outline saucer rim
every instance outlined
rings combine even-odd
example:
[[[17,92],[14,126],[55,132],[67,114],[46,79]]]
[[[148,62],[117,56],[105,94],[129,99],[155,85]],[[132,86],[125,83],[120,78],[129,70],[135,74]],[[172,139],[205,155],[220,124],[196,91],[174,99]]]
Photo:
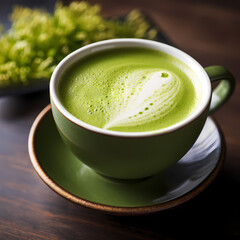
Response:
[[[219,158],[217,163],[215,167],[209,175],[198,185],[194,188],[188,192],[174,199],[161,203],[149,206],[131,207],[122,207],[107,205],[86,200],[69,192],[65,189],[56,183],[46,172],[41,165],[38,159],[35,149],[35,135],[37,131],[39,125],[44,118],[51,110],[51,104],[49,104],[40,112],[34,121],[30,130],[28,141],[28,150],[31,162],[36,172],[46,185],[62,197],[67,199],[74,203],[91,209],[98,210],[105,213],[113,215],[123,215],[127,216],[136,215],[143,215],[157,212],[169,209],[185,203],[199,194],[210,185],[217,176],[223,166],[226,152],[226,145],[224,137],[221,129],[215,119],[210,117],[216,126],[219,133],[220,139],[221,149]]]

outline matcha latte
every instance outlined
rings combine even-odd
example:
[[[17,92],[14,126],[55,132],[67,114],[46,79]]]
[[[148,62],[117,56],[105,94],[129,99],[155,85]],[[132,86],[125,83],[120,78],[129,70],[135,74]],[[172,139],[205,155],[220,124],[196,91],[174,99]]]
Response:
[[[175,58],[165,53],[159,51],[141,48],[120,48],[97,52],[82,59],[70,66],[62,76],[59,87],[60,100],[66,109],[77,118],[89,124],[103,129],[126,132],[142,132],[162,129],[177,123],[183,120],[196,110],[201,99],[201,93],[199,79],[195,74],[186,64]]]

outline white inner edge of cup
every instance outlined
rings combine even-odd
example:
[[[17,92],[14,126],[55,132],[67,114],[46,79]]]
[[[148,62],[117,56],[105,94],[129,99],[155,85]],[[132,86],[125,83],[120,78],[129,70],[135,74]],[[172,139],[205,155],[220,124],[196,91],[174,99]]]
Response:
[[[50,96],[54,104],[61,113],[67,118],[71,121],[80,126],[91,131],[101,133],[107,135],[127,137],[144,137],[151,136],[168,133],[173,131],[184,126],[192,121],[198,117],[205,109],[208,105],[210,101],[211,95],[211,85],[208,76],[203,68],[197,61],[187,54],[180,50],[171,46],[158,42],[150,40],[138,39],[112,39],[90,44],[75,51],[70,54],[63,59],[58,65],[55,69],[52,75],[50,82]],[[189,116],[183,120],[175,124],[165,128],[157,130],[144,132],[123,132],[101,129],[103,128],[96,127],[82,121],[74,116],[66,110],[60,101],[59,98],[58,88],[61,77],[68,67],[77,61],[94,52],[103,51],[107,49],[123,48],[125,47],[141,47],[158,50],[166,53],[180,60],[189,66],[197,75],[202,85],[202,100],[199,105],[197,109]]]

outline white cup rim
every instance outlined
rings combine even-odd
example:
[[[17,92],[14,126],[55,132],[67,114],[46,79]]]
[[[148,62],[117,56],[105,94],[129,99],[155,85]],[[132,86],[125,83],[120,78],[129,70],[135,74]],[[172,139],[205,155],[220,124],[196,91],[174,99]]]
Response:
[[[90,44],[80,48],[68,55],[58,64],[53,73],[50,80],[50,97],[52,102],[61,114],[66,118],[75,124],[87,130],[101,134],[112,136],[121,137],[149,137],[159,135],[161,135],[175,131],[187,125],[199,117],[206,109],[209,106],[211,98],[211,84],[208,75],[204,69],[196,60],[186,53],[176,48],[166,44],[159,42],[151,40],[140,39],[126,38],[116,39],[106,40]],[[199,105],[197,109],[189,116],[181,121],[168,127],[162,129],[150,131],[140,132],[124,132],[108,130],[96,127],[80,120],[67,111],[59,99],[58,90],[58,84],[61,77],[68,67],[85,56],[98,51],[102,51],[108,49],[122,48],[125,47],[141,47],[150,48],[162,51],[167,53],[175,57],[186,63],[191,68],[198,71],[197,74],[201,80],[204,89],[203,94],[202,100]]]

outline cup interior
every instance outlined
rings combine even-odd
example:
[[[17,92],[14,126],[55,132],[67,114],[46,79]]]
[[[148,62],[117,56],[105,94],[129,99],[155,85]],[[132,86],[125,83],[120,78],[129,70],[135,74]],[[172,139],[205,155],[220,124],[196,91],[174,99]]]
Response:
[[[186,53],[176,48],[163,43],[158,42],[150,40],[138,39],[112,39],[90,44],[75,51],[70,54],[61,61],[55,69],[52,75],[50,82],[50,95],[52,102],[64,117],[65,117],[80,127],[102,134],[123,137],[145,137],[168,133],[176,130],[188,124],[201,115],[204,111],[209,105],[211,97],[211,86],[209,78],[207,74],[201,65],[194,59]],[[82,121],[74,116],[65,109],[60,100],[59,93],[59,84],[62,76],[67,69],[73,64],[79,60],[93,53],[101,51],[119,48],[128,48],[130,47],[135,47],[144,48],[156,50],[164,52],[178,59],[184,63],[191,68],[193,72],[197,75],[200,80],[201,87],[202,91],[202,95],[201,100],[196,110],[189,116],[183,120],[177,123],[166,128],[152,131],[142,132],[121,132],[109,130],[102,129],[91,125]]]

